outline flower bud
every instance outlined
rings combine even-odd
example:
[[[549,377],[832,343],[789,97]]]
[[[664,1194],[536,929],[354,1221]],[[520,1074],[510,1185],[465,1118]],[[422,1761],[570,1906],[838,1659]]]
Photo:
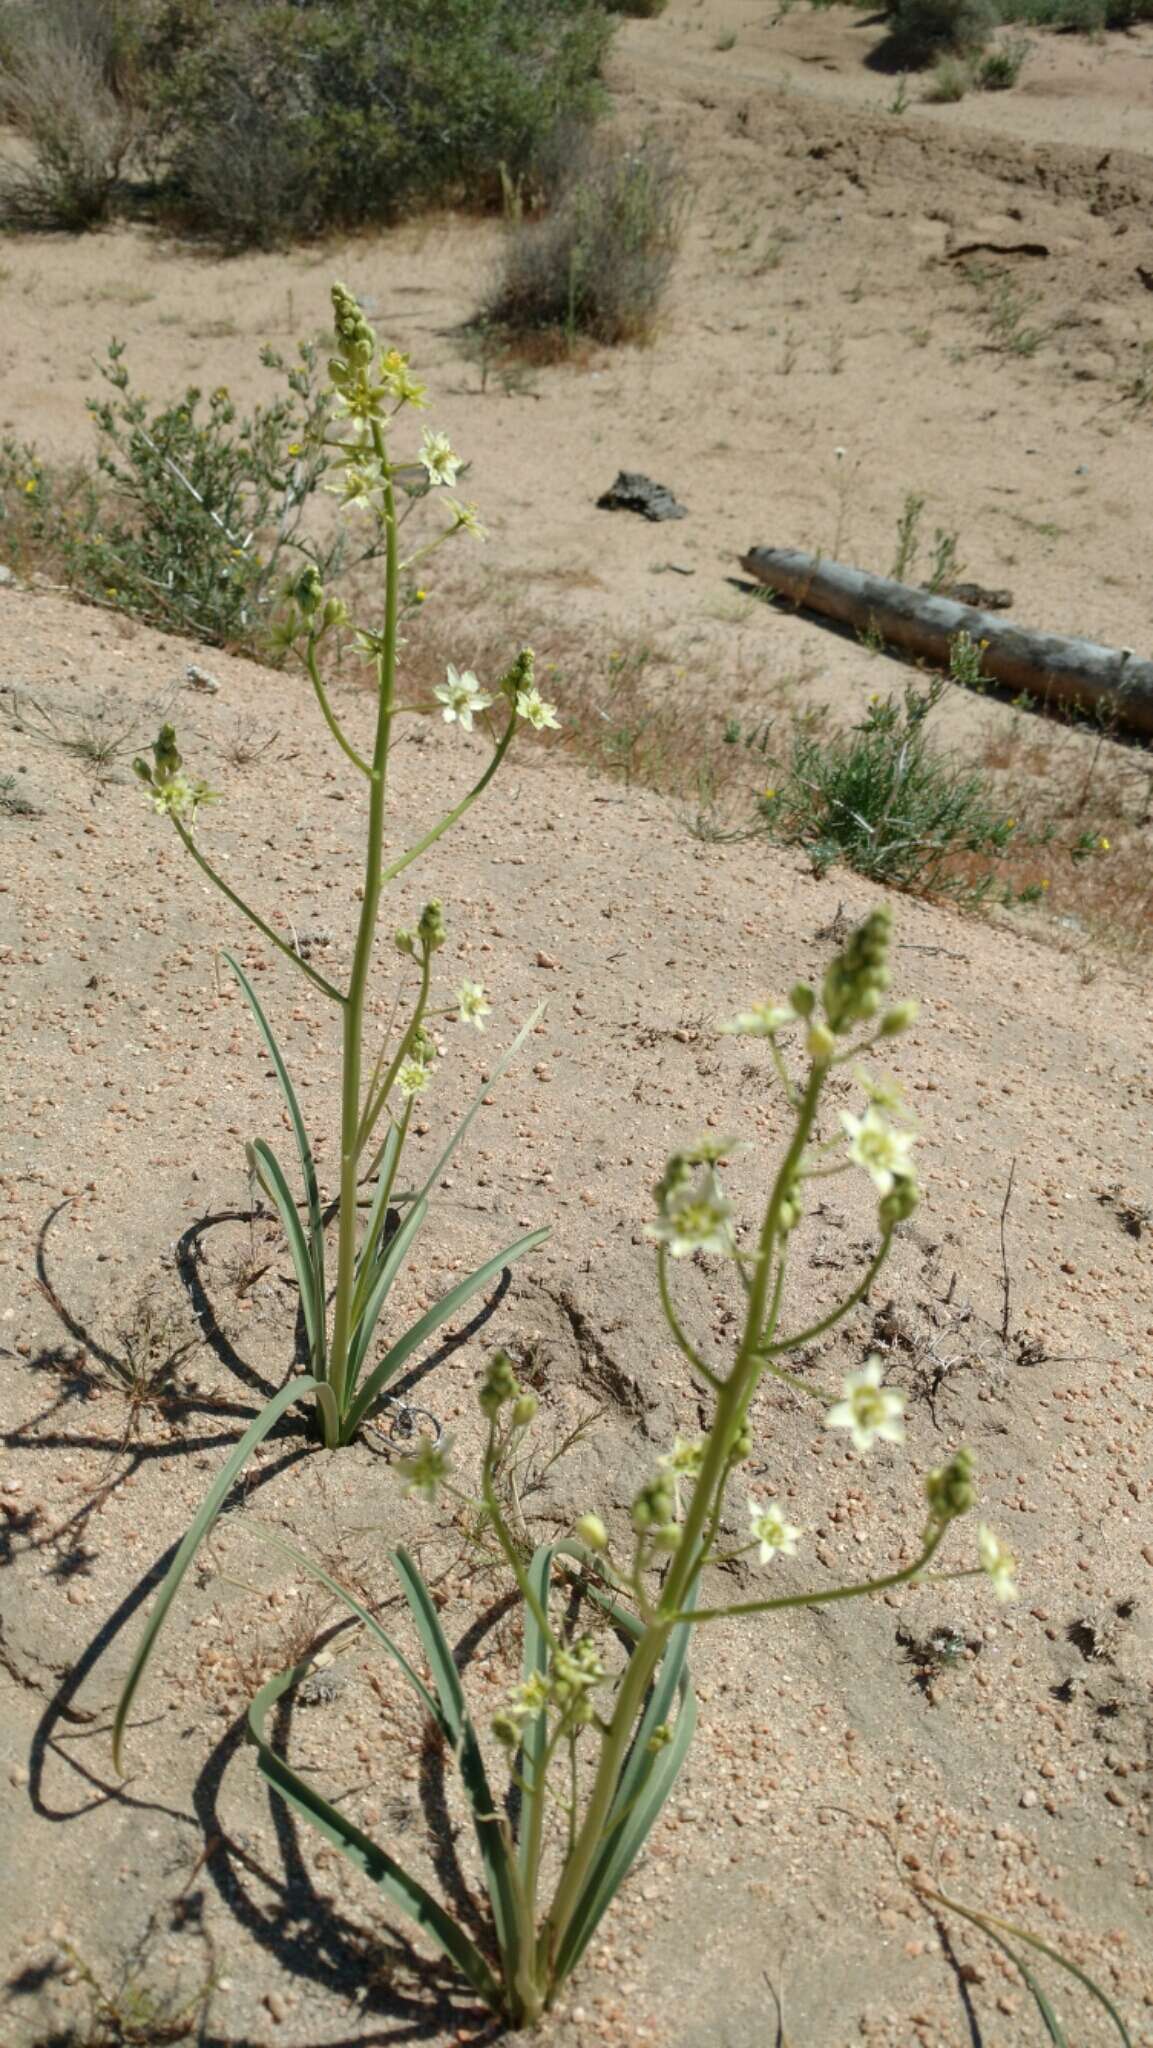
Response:
[[[746,1421],[741,1425],[734,1438],[730,1454],[730,1462],[734,1464],[745,1461],[752,1455],[753,1443],[751,1431]]]
[[[907,1000],[894,1006],[883,1015],[879,1028],[881,1037],[894,1037],[903,1033],[914,1023],[919,1012],[919,1004],[913,1000]]]
[[[325,601],[321,617],[322,630],[326,632],[348,623],[349,615],[346,603],[340,597],[329,597]]]
[[[499,1350],[491,1357],[485,1379],[479,1391],[478,1400],[482,1412],[492,1420],[506,1403],[517,1400],[521,1391],[515,1373],[512,1360],[506,1352]]]
[[[519,1747],[521,1739],[521,1731],[516,1718],[508,1712],[497,1712],[490,1721],[490,1730],[496,1741],[503,1747],[513,1751]]]
[[[421,941],[428,953],[438,949],[446,942],[446,931],[442,904],[438,898],[427,904],[421,915],[418,928]]]
[[[806,983],[797,983],[790,992],[788,1000],[793,1011],[801,1018],[809,1018],[815,1008],[816,998],[814,990]]]
[[[811,1059],[823,1063],[828,1061],[833,1057],[836,1047],[836,1041],[832,1031],[823,1023],[818,1022],[812,1025],[806,1038],[806,1048]]]
[[[888,953],[891,935],[891,912],[880,906],[851,935],[841,953],[831,962],[824,978],[822,994],[828,1027],[837,1036],[846,1034],[855,1023],[873,1016],[879,1007],[882,994],[889,984]]]
[[[925,1480],[925,1490],[932,1519],[938,1523],[945,1523],[966,1512],[973,1504],[975,1497],[974,1477],[975,1463],[973,1452],[963,1447],[943,1466],[929,1473]]]
[[[915,1176],[907,1171],[894,1170],[892,1189],[882,1197],[878,1207],[879,1222],[883,1230],[890,1229],[912,1216],[918,1206],[919,1194]]]
[[[679,1549],[682,1538],[682,1530],[679,1524],[670,1521],[657,1528],[652,1537],[653,1546],[657,1551],[672,1555]]]
[[[646,1482],[634,1500],[631,1511],[633,1526],[637,1533],[643,1534],[669,1522],[675,1513],[676,1506],[674,1485],[670,1475],[662,1470]]]
[[[310,621],[319,613],[324,603],[324,592],[322,578],[316,564],[309,563],[300,573],[292,586],[292,594],[303,615]]]
[[[578,1518],[574,1525],[574,1534],[587,1548],[595,1552],[602,1552],[608,1548],[608,1532],[602,1520],[596,1514],[588,1513]]]
[[[398,951],[402,954],[411,957],[415,955],[416,946],[413,933],[405,928],[397,928],[394,934],[394,943]]]
[[[520,1394],[514,1404],[512,1411],[512,1421],[516,1427],[525,1427],[534,1420],[539,1408],[539,1400],[536,1394],[529,1390]]]

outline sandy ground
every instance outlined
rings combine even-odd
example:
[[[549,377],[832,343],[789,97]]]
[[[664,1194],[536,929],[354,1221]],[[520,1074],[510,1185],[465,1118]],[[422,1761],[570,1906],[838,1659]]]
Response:
[[[0,728],[0,760],[34,810],[0,819],[0,1024],[5,1029],[0,1328],[6,1581],[0,1679],[10,1835],[0,1909],[13,1943],[0,2037],[17,2047],[83,2039],[94,2009],[76,1955],[108,1986],[123,1968],[154,1990],[217,1979],[201,2038],[220,2047],[475,2039],[483,2030],[354,1879],[262,1796],[237,1729],[247,1690],[335,1613],[259,1548],[245,1522],[285,1528],[383,1603],[392,1599],[384,1548],[403,1535],[436,1571],[478,1703],[497,1698],[513,1648],[489,1571],[444,1523],[401,1501],[375,1444],[326,1460],[290,1430],[270,1450],[188,1594],[141,1706],[126,1792],[112,1779],[106,1721],[156,1568],[229,1444],[292,1356],[291,1298],[277,1238],[252,1212],[242,1142],[278,1130],[278,1108],[242,1004],[213,966],[218,942],[239,943],[301,1068],[309,1123],[335,1129],[336,1054],[327,1013],[229,919],[135,792],[126,759],[171,704],[190,755],[227,796],[203,830],[231,874],[257,877],[262,908],[345,961],[361,818],[335,757],[313,750],[302,682],[214,653],[215,698],[182,687],[190,648],[48,594],[2,589],[3,676],[70,722],[104,701],[123,711],[125,756],[105,775]],[[656,682],[695,720],[753,716],[780,691],[857,708],[889,668],[808,622],[751,606],[729,582],[750,542],[792,542],[886,568],[905,491],[921,490],[981,581],[1011,583],[1026,621],[1137,647],[1148,643],[1148,420],[1127,392],[1148,327],[1152,38],[1044,41],[1015,93],[887,114],[895,83],[869,67],[861,16],[674,4],[660,21],[625,26],[611,72],[626,128],[657,122],[682,140],[697,179],[687,242],[657,346],[539,371],[528,392],[481,391],[455,336],[493,263],[493,227],[439,220],[373,239],[219,264],[135,231],[4,246],[2,424],[62,454],[86,445],[92,350],[116,330],[155,396],[192,377],[253,393],[256,347],[320,327],[331,274],[361,288],[443,397],[436,416],[469,453],[492,538],[482,571],[452,572],[463,646],[528,601],[579,633],[649,635],[667,655]],[[1135,2043],[1153,2043],[1150,1901],[1153,1328],[1150,989],[1138,976],[912,900],[898,902],[899,982],[925,1013],[891,1060],[919,1114],[926,1201],[870,1302],[810,1364],[831,1384],[873,1344],[910,1397],[910,1446],[861,1466],[784,1390],[758,1399],[756,1468],[806,1530],[804,1568],[818,1584],[900,1557],[917,1527],[917,1475],[963,1441],[978,1453],[984,1511],[1022,1557],[1022,1602],[1003,1610],[968,1582],[779,1625],[715,1629],[697,1647],[703,1729],[678,1797],[547,2040],[752,2048],[776,2037],[775,1986],[793,2048],[1017,2046],[1038,2037],[1024,1990],[987,1942],[926,1910],[918,1880],[1061,1941],[1123,2006]],[[410,1311],[523,1223],[554,1232],[477,1327],[419,1378],[419,1395],[472,1446],[471,1385],[497,1339],[529,1357],[542,1395],[541,1445],[603,1411],[536,1498],[544,1531],[589,1505],[618,1518],[657,1451],[698,1426],[696,1400],[660,1321],[642,1228],[668,1147],[711,1120],[754,1141],[734,1178],[750,1206],[785,1120],[769,1076],[715,1026],[735,1005],[821,971],[837,921],[867,910],[876,892],[844,871],[817,881],[800,854],[694,842],[665,801],[588,778],[558,756],[516,764],[389,914],[445,896],[451,972],[481,975],[494,993],[494,1042],[547,994],[548,1015],[442,1191],[434,1248],[399,1307]],[[294,1715],[293,1750],[419,1870],[437,1783],[388,1675],[359,1642],[339,1646],[336,1695]],[[800,1236],[790,1288],[799,1315],[852,1283],[870,1239],[865,1201],[842,1183]],[[1044,246],[1045,255],[998,255],[1053,333],[1029,358],[989,348],[987,313],[953,252],[971,242]],[[421,726],[396,757],[396,841],[464,784],[472,743]],[[192,1339],[169,1405],[132,1420],[109,1375],[128,1334],[162,1348]],[[691,518],[660,528],[594,509],[619,466],[644,468],[677,490]],[[452,1032],[424,1146],[468,1096],[490,1047]],[[688,1273],[687,1312],[719,1347],[732,1310],[718,1273]],[[976,748],[1000,708],[954,700],[948,730]],[[1112,2039],[1102,2015],[1059,1990],[1078,2043]],[[951,1668],[932,1669],[924,1647],[941,1630],[960,1645]],[[1012,1162],[1006,1339],[1000,1217]],[[237,735],[278,735],[242,767]]]

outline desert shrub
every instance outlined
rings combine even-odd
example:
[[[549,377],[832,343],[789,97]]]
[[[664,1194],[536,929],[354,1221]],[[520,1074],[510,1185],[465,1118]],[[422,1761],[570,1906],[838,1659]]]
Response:
[[[634,18],[655,18],[665,11],[669,0],[605,0],[610,12]]]
[[[907,688],[902,702],[891,698],[871,705],[864,722],[847,733],[824,738],[801,726],[794,735],[791,758],[779,788],[761,798],[761,814],[774,836],[807,845],[818,873],[840,860],[872,879],[894,887],[974,901],[986,896],[994,880],[988,861],[1004,852],[1013,829],[996,804],[991,787],[982,775],[964,771],[932,747],[926,721],[947,684],[940,678],[925,691]],[[974,875],[974,855],[985,861],[984,872]]]
[[[513,336],[546,332],[569,346],[578,334],[606,343],[646,339],[651,334],[679,241],[687,195],[683,172],[670,146],[653,137],[631,150],[614,138],[598,137],[571,155],[553,210],[543,219],[514,220],[509,226],[499,280],[480,318]]]
[[[122,49],[115,34],[115,8],[109,8],[107,18],[83,0],[52,0],[43,8],[8,9],[0,19],[0,119],[16,131],[22,152],[0,161],[0,219],[8,226],[38,230],[83,230],[105,219],[140,124],[132,106],[118,94],[114,80]]]
[[[927,100],[934,103],[954,103],[960,101],[973,86],[975,76],[970,66],[956,57],[941,57],[933,68],[925,94]]]
[[[910,67],[924,66],[944,54],[964,54],[973,52],[984,44],[997,18],[990,0],[895,0],[889,11],[889,50],[894,61]]]
[[[416,201],[490,202],[500,195],[502,174],[515,180],[529,170],[557,123],[588,122],[601,108],[598,68],[612,28],[596,0],[328,0],[303,10],[256,0],[206,17],[185,4],[173,7],[151,49],[169,205],[189,223],[239,243],[271,243],[327,225],[392,217]]]
[[[265,366],[285,372],[287,388],[280,397],[242,417],[223,386],[206,398],[195,387],[153,414],[132,389],[122,343],[112,342],[103,371],[110,392],[88,405],[100,438],[96,464],[56,470],[27,445],[9,441],[0,450],[0,548],[15,567],[52,572],[82,596],[203,641],[269,653],[271,628],[288,572],[314,560],[329,577],[341,568],[343,529],[325,549],[305,539],[300,522],[326,465],[319,439],[321,405],[314,350],[305,346],[291,368],[270,349],[263,352]]]
[[[988,91],[1011,89],[1016,83],[1031,48],[1026,38],[1014,38],[985,53],[977,66],[976,83],[979,89]]]

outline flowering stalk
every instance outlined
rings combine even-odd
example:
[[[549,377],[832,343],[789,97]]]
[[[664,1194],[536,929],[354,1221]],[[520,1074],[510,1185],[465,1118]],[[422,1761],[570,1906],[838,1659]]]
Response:
[[[301,1203],[271,1146],[259,1139],[247,1148],[253,1177],[280,1217],[294,1265],[308,1341],[309,1371],[288,1383],[252,1425],[225,1464],[170,1567],[127,1682],[115,1722],[117,1754],[128,1709],[171,1599],[249,1453],[295,1399],[313,1400],[323,1445],[336,1449],[356,1436],[410,1356],[471,1297],[549,1234],[533,1230],[495,1253],[372,1357],[393,1282],[418,1241],[434,1188],[483,1099],[524,1040],[530,1021],[495,1067],[419,1193],[395,1194],[415,1096],[430,1083],[438,1048],[427,1029],[434,957],[446,943],[441,903],[427,903],[414,930],[395,933],[396,951],[420,973],[407,1022],[369,1067],[365,1046],[366,1020],[382,903],[386,889],[457,823],[487,789],[522,725],[539,730],[559,723],[535,686],[532,651],[522,650],[490,695],[470,672],[451,668],[427,708],[469,733],[479,717],[492,753],[466,794],[388,864],[384,849],[389,763],[396,718],[402,582],[413,560],[402,555],[402,527],[408,514],[455,482],[462,465],[445,435],[425,430],[415,459],[392,453],[397,417],[426,401],[400,352],[383,351],[357,300],[340,284],[332,292],[336,336],[325,447],[336,449],[336,493],[345,509],[365,512],[377,525],[375,553],[384,553],[383,617],[375,624],[354,625],[341,598],[326,595],[319,570],[311,564],[286,588],[277,638],[299,654],[329,735],[355,772],[368,782],[368,810],[359,911],[349,970],[343,984],[321,972],[222,875],[196,839],[197,813],[215,794],[185,769],[172,727],[166,725],[136,772],[198,866],[228,901],[340,1011],[342,1048],[340,1131],[334,1286],[326,1279],[327,1225],[314,1159],[288,1067],[251,983],[236,960],[227,956],[270,1054],[294,1135],[304,1196]],[[321,671],[323,645],[350,627],[375,676],[372,746],[364,751],[346,734]],[[481,1031],[491,1008],[482,984],[469,980],[457,992],[453,1014]],[[484,537],[473,509],[448,497],[448,519],[421,554],[462,532]],[[363,1222],[359,1192],[366,1180],[374,1185]],[[499,702],[504,706],[503,724],[488,715]]]
[[[824,1142],[815,1135],[830,1074],[913,1021],[913,1005],[887,1005],[889,917],[879,910],[862,925],[827,971],[821,993],[799,985],[784,1006],[759,1003],[725,1028],[767,1039],[794,1113],[793,1132],[769,1190],[752,1250],[743,1249],[719,1172],[734,1142],[706,1140],[671,1157],[656,1191],[655,1239],[660,1299],[675,1346],[713,1396],[712,1424],[699,1440],[676,1440],[633,1499],[628,1551],[617,1557],[607,1525],[592,1511],[577,1518],[571,1543],[545,1545],[529,1560],[504,1504],[520,1441],[536,1414],[536,1396],[520,1385],[512,1358],[497,1352],[478,1393],[488,1430],[478,1508],[502,1551],[523,1604],[523,1676],[490,1723],[521,1801],[519,1831],[466,1756],[475,1734],[461,1715],[456,1670],[414,1566],[399,1551],[394,1561],[433,1670],[442,1670],[441,1711],[464,1774],[485,1861],[503,1982],[490,1988],[479,1952],[460,1957],[460,1929],[447,1938],[428,1906],[414,1913],[504,2017],[518,2027],[538,2021],[578,1962],[672,1789],[692,1738],[695,1714],[685,1659],[691,1634],[704,1623],[837,1603],[925,1580],[952,1523],[974,1500],[973,1457],[961,1448],[924,1481],[926,1515],[913,1561],[847,1584],[709,1604],[699,1597],[707,1570],[754,1554],[763,1568],[796,1558],[804,1536],[777,1499],[748,1498],[746,1541],[721,1548],[729,1485],[752,1451],[751,1403],[766,1374],[823,1403],[826,1427],[846,1431],[857,1454],[904,1440],[904,1394],[883,1384],[881,1360],[872,1357],[845,1378],[839,1401],[777,1363],[782,1354],[837,1324],[863,1295],[917,1201],[911,1133],[890,1120],[900,1106],[891,1088],[864,1078],[865,1112],[841,1115],[842,1139]],[[779,1334],[789,1242],[801,1219],[806,1182],[830,1172],[829,1151],[847,1140],[845,1167],[862,1167],[877,1192],[879,1245],[863,1279],[838,1305],[794,1337]],[[744,1319],[728,1371],[708,1363],[688,1333],[674,1298],[676,1262],[703,1253],[731,1261],[745,1294]],[[550,1579],[562,1556],[577,1560],[582,1593],[631,1644],[614,1692],[593,1635],[578,1635],[550,1612]],[[456,1496],[447,1446],[426,1443],[400,1464],[407,1486],[433,1500],[443,1487]],[[981,1526],[977,1564],[1001,1599],[1014,1597],[1014,1558],[991,1530]],[[791,1081],[778,1038],[802,1030],[808,1070],[799,1086]],[[303,1783],[277,1758],[273,1780],[305,1812]],[[326,1832],[354,1852],[336,1808],[325,1806]],[[256,1740],[277,1680],[252,1708]],[[399,1902],[412,1912],[412,1878]],[[540,1908],[551,1865],[552,1901]]]

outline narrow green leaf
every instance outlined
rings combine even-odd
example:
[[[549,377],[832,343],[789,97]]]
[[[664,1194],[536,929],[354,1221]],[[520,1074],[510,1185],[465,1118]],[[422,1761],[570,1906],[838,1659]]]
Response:
[[[467,1705],[457,1668],[434,1605],[418,1569],[402,1547],[393,1553],[393,1561],[430,1665],[442,1713],[450,1731],[462,1781],[471,1805],[473,1823],[484,1871],[506,1983],[511,1992],[519,1972],[524,1945],[521,1908],[522,1896],[506,1833],[493,1800],[477,1735]]]
[[[215,1522],[229,1490],[253,1449],[265,1438],[291,1404],[323,1385],[311,1376],[300,1376],[282,1387],[251,1424],[227,1458],[181,1542],[159,1590],[121,1692],[113,1724],[113,1762],[120,1772],[123,1737],[128,1715],[169,1608],[202,1541]]]
[[[318,1292],[317,1275],[311,1261],[308,1242],[287,1180],[273,1152],[264,1140],[256,1140],[247,1147],[251,1168],[262,1189],[276,1207],[284,1229],[298,1282],[309,1343],[310,1362],[318,1377],[324,1378],[322,1367],[325,1337],[325,1304],[322,1292]]]
[[[551,1233],[546,1226],[529,1233],[492,1257],[456,1286],[418,1320],[374,1368],[349,1410],[345,1425],[345,1441],[350,1440],[389,1382],[427,1339],[477,1292],[505,1268],[544,1241]]]
[[[1029,1931],[976,1908],[967,1907],[939,1892],[924,1895],[936,1903],[968,1920],[1000,1946],[1005,1947],[999,1936],[1006,1934],[1029,1945],[1078,1981],[1102,2007],[1112,2022],[1126,2048],[1133,2048],[1131,2037],[1121,2016],[1099,1985],[1073,1961],[1059,1950]],[[1013,1960],[1028,1983],[1029,1975],[1019,1958],[1014,1955]]]
[[[285,1062],[265,1013],[250,981],[234,956],[226,951],[224,956],[249,1004],[272,1061],[293,1128],[301,1169],[308,1211],[311,1263],[316,1276],[319,1298],[323,1304],[325,1297],[324,1234],[319,1190],[312,1151],[297,1098]],[[323,1373],[325,1360],[313,1357],[314,1370]]]
[[[519,1758],[519,1774],[523,1790],[518,1843],[518,1865],[522,1886],[526,1886],[538,1861],[546,1791],[545,1763],[548,1741],[548,1717],[543,1711],[530,1720]],[[526,1601],[522,1603],[523,1627],[522,1676],[525,1682],[548,1671],[549,1641],[532,1607]],[[547,1614],[554,1546],[542,1545],[535,1552],[528,1569],[528,1579],[543,1614]]]
[[[543,1001],[536,1007],[500,1059],[487,1080],[481,1085],[471,1104],[430,1173],[420,1193],[427,1196],[440,1179],[483,1104],[485,1098],[503,1077],[527,1038],[540,1020],[547,1006]]]
[[[309,1671],[307,1661],[277,1675],[263,1686],[248,1710],[248,1727],[258,1754],[258,1770],[296,1812],[306,1819],[437,1945],[487,2005],[498,2012],[501,2007],[501,1988],[480,1951],[437,1900],[366,1834],[301,1776],[274,1750],[264,1734],[264,1720],[280,1698]]]
[[[354,1323],[349,1349],[347,1388],[349,1395],[354,1390],[377,1323],[392,1285],[427,1216],[428,1200],[420,1199],[408,1212],[378,1267],[375,1278],[358,1321]]]

